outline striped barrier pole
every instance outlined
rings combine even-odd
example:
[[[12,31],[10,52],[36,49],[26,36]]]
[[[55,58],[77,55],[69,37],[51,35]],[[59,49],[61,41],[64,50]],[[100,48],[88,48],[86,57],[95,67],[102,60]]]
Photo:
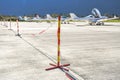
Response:
[[[1,20],[1,24],[2,26],[2,22]]]
[[[8,27],[8,20],[6,20],[6,27]]]
[[[57,64],[52,64],[50,63],[51,66],[54,66],[46,69],[45,68],[46,71],[58,68],[62,70],[63,70],[63,69],[67,71],[69,70],[63,67],[70,66],[70,64],[65,64],[61,65],[60,63],[61,59],[60,61],[61,57],[60,59],[60,38],[61,26],[61,16],[58,16],[58,29],[57,34],[58,44],[58,48],[57,46],[58,50],[57,53],[58,51],[57,56]]]
[[[61,16],[59,16],[58,19],[58,29],[57,33],[58,43],[58,52],[57,61],[58,61],[57,65],[60,66],[60,37],[61,27],[60,29],[61,25]]]
[[[16,36],[20,36],[19,31],[19,26],[18,19],[16,20],[17,26],[17,32]]]
[[[9,30],[11,30],[11,18],[10,21],[10,25],[8,26],[10,26]]]
[[[4,24],[3,25],[5,26],[5,18],[3,22]]]

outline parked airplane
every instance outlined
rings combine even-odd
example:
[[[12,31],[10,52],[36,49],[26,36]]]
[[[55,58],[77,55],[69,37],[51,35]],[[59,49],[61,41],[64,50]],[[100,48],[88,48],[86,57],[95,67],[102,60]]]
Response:
[[[118,17],[114,16],[114,18],[109,18],[106,16],[102,16],[100,12],[97,8],[93,8],[95,9],[92,9],[92,15],[89,15],[85,17],[81,18],[77,17],[74,13],[70,13],[70,20],[84,21],[86,21],[91,25],[104,25],[104,21],[115,19],[118,19]]]
[[[50,14],[46,14],[46,19],[49,20],[55,20],[56,22],[57,18],[53,18]]]
[[[35,14],[35,16],[34,17],[30,17],[24,16],[25,17],[20,16],[19,15],[18,20],[23,21],[40,21],[45,19],[42,18],[38,16],[40,15]]]
[[[47,19],[41,18],[38,14],[34,14],[36,15],[29,21],[45,21]]]
[[[29,16],[29,18],[26,16],[22,17],[20,16],[17,18],[21,21],[46,21],[53,20],[57,20],[57,18],[53,18],[48,14],[47,13],[46,18],[42,18],[37,14],[35,14],[35,16],[30,18]]]
[[[22,21],[26,21],[30,20],[30,18],[26,16],[22,17],[23,16],[19,16],[18,19],[18,20]]]
[[[59,18],[54,18],[49,14],[46,15],[47,19],[48,20],[53,21],[57,21],[58,19]],[[68,18],[61,16],[61,23],[65,24],[69,23],[68,20]]]

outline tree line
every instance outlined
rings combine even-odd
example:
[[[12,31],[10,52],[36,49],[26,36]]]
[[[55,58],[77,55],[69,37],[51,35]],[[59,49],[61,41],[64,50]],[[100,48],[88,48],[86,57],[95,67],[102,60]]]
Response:
[[[17,18],[18,20],[18,16],[14,16],[6,15],[0,15],[0,21],[7,20],[8,21],[12,20],[10,21],[16,21]],[[61,15],[65,17],[70,17],[70,15],[69,14],[65,14],[61,13],[61,14],[54,13],[50,15],[55,18],[56,17],[59,15]],[[114,17],[114,14],[111,14],[105,13],[104,16],[110,17],[108,18]],[[35,14],[30,14],[32,15],[25,15],[23,16],[34,17]],[[84,17],[86,16],[77,15],[80,17]],[[120,15],[115,15],[119,17],[120,20]],[[40,15],[40,17],[44,17],[42,16]]]
[[[15,16],[4,15],[0,15],[0,21],[7,20],[8,21],[13,20],[11,21],[16,21],[17,17]]]

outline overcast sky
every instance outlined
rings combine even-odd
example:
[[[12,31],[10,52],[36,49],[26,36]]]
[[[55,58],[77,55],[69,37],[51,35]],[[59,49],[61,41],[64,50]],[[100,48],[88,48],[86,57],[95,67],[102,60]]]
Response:
[[[0,0],[0,14],[11,15],[17,15],[15,16],[21,15],[25,15],[38,13],[39,14],[44,15],[48,13],[68,13],[73,12],[77,14],[85,16],[84,15],[92,14],[91,13],[92,8],[98,8],[102,13],[103,14],[108,13],[112,14],[116,14],[120,15],[120,0]]]

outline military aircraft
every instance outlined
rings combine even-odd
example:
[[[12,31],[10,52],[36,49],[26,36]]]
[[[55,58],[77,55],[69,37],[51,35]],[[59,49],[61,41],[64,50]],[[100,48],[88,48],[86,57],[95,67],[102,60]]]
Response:
[[[70,20],[81,21],[85,21],[89,23],[89,25],[104,25],[104,21],[116,19],[120,18],[115,16],[113,18],[109,18],[106,16],[102,16],[100,12],[97,8],[93,8],[92,10],[92,14],[85,17],[79,18],[81,17],[76,16],[74,13],[70,13]]]
[[[24,16],[25,17],[19,16],[18,19],[20,21],[29,21],[30,19],[30,17]]]

